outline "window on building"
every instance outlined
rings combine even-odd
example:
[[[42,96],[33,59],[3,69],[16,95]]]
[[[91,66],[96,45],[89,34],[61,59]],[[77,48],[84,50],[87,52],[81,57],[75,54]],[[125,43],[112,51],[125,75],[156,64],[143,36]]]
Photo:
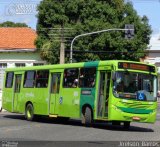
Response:
[[[35,75],[36,71],[26,71],[25,74],[24,83],[24,87],[27,88],[33,88],[34,87]]]
[[[33,66],[39,66],[44,65],[44,63],[33,63]]]
[[[7,68],[7,63],[0,63],[0,68]]]
[[[65,69],[64,72],[63,87],[69,88],[73,87],[77,87],[78,85],[78,75],[79,71],[78,68],[73,68],[75,69],[71,68],[73,69]]]
[[[37,70],[36,79],[36,87],[39,88],[44,88],[48,87],[48,84],[49,72],[48,70],[39,70],[38,72]]]
[[[25,67],[25,63],[15,63],[15,66],[18,67]]]
[[[5,87],[7,88],[11,88],[13,84],[14,73],[12,72],[8,72],[6,75],[6,80]]]
[[[83,87],[81,88],[85,87],[87,88],[91,87],[91,88],[95,86],[96,71],[96,68],[82,68],[80,69],[79,82],[79,87]]]

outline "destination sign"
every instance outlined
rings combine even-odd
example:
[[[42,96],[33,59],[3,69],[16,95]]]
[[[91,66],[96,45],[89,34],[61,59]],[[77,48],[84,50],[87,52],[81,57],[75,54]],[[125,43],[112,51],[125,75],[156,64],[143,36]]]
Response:
[[[144,71],[155,72],[155,67],[153,66],[141,64],[135,63],[129,63],[123,62],[119,62],[118,64],[118,68],[125,69],[140,70]]]

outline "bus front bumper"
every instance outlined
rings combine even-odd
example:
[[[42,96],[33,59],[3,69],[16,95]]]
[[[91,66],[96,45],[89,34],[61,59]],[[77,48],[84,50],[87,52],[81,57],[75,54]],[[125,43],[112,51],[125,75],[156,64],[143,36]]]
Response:
[[[112,120],[119,121],[123,121],[138,122],[153,123],[156,121],[156,110],[148,110],[131,108],[119,107],[118,107],[114,105],[112,105],[110,109],[110,113],[108,119],[110,121],[114,121]]]

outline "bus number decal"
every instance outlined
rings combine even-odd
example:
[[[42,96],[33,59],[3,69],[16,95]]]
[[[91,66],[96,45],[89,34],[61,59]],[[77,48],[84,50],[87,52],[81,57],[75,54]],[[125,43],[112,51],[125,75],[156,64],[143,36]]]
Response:
[[[91,90],[82,90],[81,94],[82,92],[82,95],[91,95]]]
[[[33,93],[31,91],[30,93],[26,93],[25,96],[28,97],[35,97]]]

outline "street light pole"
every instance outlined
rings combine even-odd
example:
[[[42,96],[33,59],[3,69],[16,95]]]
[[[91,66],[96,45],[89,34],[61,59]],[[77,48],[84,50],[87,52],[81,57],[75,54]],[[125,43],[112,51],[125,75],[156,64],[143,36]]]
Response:
[[[122,31],[133,30],[135,29],[121,29],[113,28],[115,29],[110,29],[98,31],[94,32],[86,33],[78,35],[73,39],[71,43],[70,54],[70,63],[72,63],[73,57],[73,44],[76,39],[80,37],[90,35],[104,32],[115,31]]]

